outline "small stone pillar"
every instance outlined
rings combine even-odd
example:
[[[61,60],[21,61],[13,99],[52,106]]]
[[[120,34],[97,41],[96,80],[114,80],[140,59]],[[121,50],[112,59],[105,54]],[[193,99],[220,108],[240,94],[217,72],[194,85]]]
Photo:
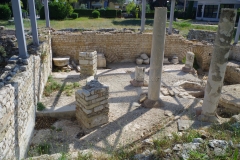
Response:
[[[194,53],[192,52],[187,52],[186,56],[186,60],[185,65],[182,69],[182,71],[188,73],[193,71],[194,56]]]
[[[130,81],[131,85],[136,86],[134,87],[148,86],[147,82],[144,80],[145,74],[145,69],[147,68],[143,67],[140,67],[136,66],[135,69],[135,79],[134,79]]]
[[[84,75],[91,76],[95,75],[97,72],[97,52],[95,51],[91,51],[87,52],[80,52],[79,55],[79,64],[81,69],[80,73]]]
[[[108,123],[109,104],[108,103],[109,91],[109,87],[100,83],[100,82],[96,80],[92,80],[85,85],[81,90],[76,91],[75,95],[76,101],[76,116],[78,123],[82,124],[87,128],[92,128],[103,124]]]
[[[106,59],[104,55],[105,54],[99,53],[97,55],[97,68],[106,68]]]

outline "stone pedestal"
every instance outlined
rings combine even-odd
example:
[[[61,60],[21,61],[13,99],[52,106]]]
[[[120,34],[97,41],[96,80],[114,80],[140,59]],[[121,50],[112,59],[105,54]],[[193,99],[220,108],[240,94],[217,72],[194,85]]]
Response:
[[[105,54],[99,53],[97,55],[97,68],[106,68],[106,59],[104,55]]]
[[[192,72],[193,72],[194,68],[193,70],[194,57],[194,53],[192,52],[187,52],[186,56],[186,60],[185,65],[182,69],[182,71],[187,73]]]
[[[147,86],[148,86],[148,85],[147,81],[144,80],[145,72],[145,67],[137,67],[136,65],[135,70],[135,79],[131,80],[130,83],[132,85],[136,87]]]
[[[76,117],[79,123],[83,125],[87,128],[92,128],[103,124],[108,123],[108,118],[109,106],[108,101],[109,91],[109,87],[105,85],[102,84],[96,80],[91,80],[91,81],[87,83],[88,84],[81,89],[83,90],[79,90],[75,93],[76,101]]]
[[[87,52],[80,52],[79,55],[79,64],[81,69],[80,73],[83,75],[91,76],[96,74],[97,72],[97,52],[95,51],[91,51]]]

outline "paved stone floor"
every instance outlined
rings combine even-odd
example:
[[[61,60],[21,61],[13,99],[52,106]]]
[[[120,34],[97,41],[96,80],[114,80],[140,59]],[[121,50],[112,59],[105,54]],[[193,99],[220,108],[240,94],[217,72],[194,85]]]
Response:
[[[35,131],[32,143],[33,146],[38,144],[44,140],[50,143],[60,143],[63,147],[64,151],[71,152],[80,150],[89,149],[93,150],[95,152],[108,153],[109,151],[128,144],[153,134],[158,130],[179,118],[194,120],[196,115],[195,109],[201,106],[201,99],[195,99],[181,98],[177,96],[164,96],[160,93],[160,97],[164,105],[162,108],[147,108],[141,107],[138,101],[141,93],[148,91],[148,87],[134,87],[130,85],[129,81],[134,78],[135,63],[116,63],[108,65],[108,69],[104,69],[98,70],[98,78],[100,82],[110,86],[109,93],[109,123],[90,130],[86,130],[81,126],[77,124],[76,120],[66,120],[58,121],[53,125],[57,128],[61,128],[61,132],[53,132],[51,129]],[[162,77],[162,86],[169,87],[173,86],[177,82],[182,81],[201,82],[201,80],[191,74],[187,74],[181,71],[183,65],[180,64],[176,65],[164,65]],[[51,112],[62,111],[60,118],[64,118],[64,112],[74,114],[75,102],[75,96],[67,97],[62,95],[57,99],[53,97],[47,98],[43,98],[42,101],[47,107],[48,116]],[[61,73],[57,72],[53,73],[53,77],[61,81],[81,81],[83,86],[85,78],[81,78],[78,73],[73,72],[67,73]],[[148,81],[148,74],[149,66],[146,65],[146,78]],[[57,149],[52,151],[52,153],[60,152]],[[35,155],[35,154],[32,150],[32,154]]]

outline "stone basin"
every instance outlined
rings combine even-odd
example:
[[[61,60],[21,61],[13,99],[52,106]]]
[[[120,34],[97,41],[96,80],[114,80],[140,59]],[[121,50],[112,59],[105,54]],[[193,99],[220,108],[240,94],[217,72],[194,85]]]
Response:
[[[61,57],[54,57],[53,60],[55,66],[61,67],[65,66],[69,64],[70,56],[65,56]]]

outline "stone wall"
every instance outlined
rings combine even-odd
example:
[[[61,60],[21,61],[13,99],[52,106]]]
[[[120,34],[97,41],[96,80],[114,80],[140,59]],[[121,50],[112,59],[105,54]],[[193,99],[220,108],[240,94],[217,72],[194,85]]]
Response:
[[[149,57],[151,53],[152,39],[152,34],[150,33],[138,34],[140,33],[110,33],[106,32],[102,33],[89,32],[85,33],[60,33],[52,35],[52,42],[53,56],[65,56],[67,55],[71,57],[71,59],[78,63],[79,52],[84,52],[90,50],[95,50],[99,53],[104,53],[105,56],[108,63],[113,62],[135,62],[135,59],[141,55],[139,54],[146,53]],[[173,35],[167,35],[165,45],[165,57],[170,57],[174,55],[178,56],[180,61],[184,58],[187,52],[190,51],[194,52],[197,57],[200,67],[204,70],[208,70],[213,49],[213,44],[189,41],[183,37],[179,35]]]
[[[227,66],[225,74],[224,81],[229,83],[232,84],[240,84],[240,62],[238,61],[229,61],[227,64]]]
[[[216,35],[216,32],[211,31],[197,30],[191,29],[193,30],[189,30],[189,32],[187,36],[187,39],[190,40],[196,40],[201,42],[202,41],[206,41],[210,43],[214,43]]]
[[[48,77],[51,72],[51,67],[52,63],[51,56],[51,40],[49,37],[46,42],[42,42],[39,47],[33,49],[28,51],[30,54],[29,58],[24,60],[17,57],[12,57],[9,61],[8,65],[5,67],[4,74],[2,74],[0,79],[1,83],[0,92],[0,160],[7,160],[22,159],[26,154],[35,124],[35,116],[36,104],[41,98],[44,86],[47,81]]]

